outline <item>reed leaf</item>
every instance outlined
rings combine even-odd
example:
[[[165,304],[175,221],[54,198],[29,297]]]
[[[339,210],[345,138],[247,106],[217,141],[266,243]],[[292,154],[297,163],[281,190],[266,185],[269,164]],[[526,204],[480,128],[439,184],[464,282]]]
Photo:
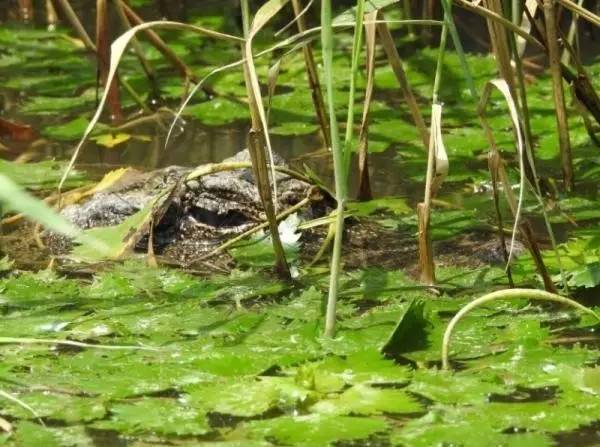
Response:
[[[547,290],[552,292],[556,290],[546,268],[532,230],[527,221],[521,222],[521,214],[526,184],[525,165],[526,155],[524,151],[524,144],[520,126],[516,104],[511,94],[507,82],[498,78],[488,82],[485,87],[478,108],[478,113],[487,138],[490,145],[490,156],[498,158],[499,154],[493,137],[493,133],[486,116],[486,109],[494,88],[500,91],[507,103],[515,137],[519,163],[520,178],[519,187],[519,199],[515,200],[509,181],[501,161],[497,161],[494,167],[500,168],[500,172],[492,172],[492,179],[499,177],[503,184],[505,195],[515,220],[513,228],[507,262],[507,270],[511,262],[517,230],[519,228],[531,253],[539,273]],[[539,187],[531,157],[529,159],[538,192]],[[546,216],[546,224],[549,233],[554,242],[553,230]],[[560,260],[560,255],[554,246],[557,260],[564,278],[564,274]],[[539,192],[536,197],[544,209],[544,203]]]

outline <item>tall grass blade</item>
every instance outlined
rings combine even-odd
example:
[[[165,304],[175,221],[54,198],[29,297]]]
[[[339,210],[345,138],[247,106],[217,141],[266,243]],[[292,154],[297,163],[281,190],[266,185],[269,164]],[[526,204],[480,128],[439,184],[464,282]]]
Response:
[[[441,3],[444,10],[444,21],[450,34],[464,74],[470,94],[473,98],[477,98],[477,93],[471,72],[464,51],[452,14],[452,4],[451,0],[441,0]]]
[[[515,137],[520,170],[519,196],[517,201],[514,197],[511,186],[501,161],[496,162],[495,166],[500,172],[492,172],[492,177],[497,176],[501,179],[507,201],[515,218],[507,263],[507,269],[512,259],[517,229],[519,229],[531,253],[539,273],[543,280],[546,289],[552,292],[556,290],[546,268],[532,230],[527,221],[521,221],[522,206],[526,184],[524,144],[520,126],[516,103],[511,95],[509,86],[505,80],[497,79],[488,82],[485,87],[478,108],[478,114],[490,145],[491,157],[496,158],[499,154],[493,137],[493,133],[486,116],[486,111],[493,89],[499,90],[507,103]],[[558,259],[560,266],[560,258],[556,252]],[[533,166],[531,170],[535,173]],[[541,201],[541,196],[537,199]]]
[[[346,126],[343,151],[344,153],[343,165],[345,182],[347,181],[352,150],[351,146],[354,130],[354,111],[356,84],[358,76],[359,60],[362,46],[363,28],[365,9],[365,0],[357,0],[356,17],[356,22],[354,31],[351,61],[350,81],[348,98]]]
[[[23,191],[20,187],[7,177],[0,175],[0,201],[7,210],[17,212],[42,225],[46,228],[81,242],[87,243],[100,253],[104,253],[108,252],[108,247],[103,243],[94,238],[87,236],[71,223],[62,216],[58,214],[44,202]]]

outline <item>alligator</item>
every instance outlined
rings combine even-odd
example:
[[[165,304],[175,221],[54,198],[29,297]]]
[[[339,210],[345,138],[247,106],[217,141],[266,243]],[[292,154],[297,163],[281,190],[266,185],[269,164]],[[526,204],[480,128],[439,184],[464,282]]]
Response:
[[[110,187],[94,194],[83,202],[70,205],[62,209],[62,215],[81,229],[85,229],[117,225],[144,208],[164,191],[172,191],[166,207],[158,215],[153,224],[153,251],[178,264],[188,265],[205,254],[213,250],[226,240],[241,234],[267,220],[251,168],[231,169],[195,177],[190,175],[195,169],[178,166],[171,166],[148,172],[129,169],[126,176]],[[331,201],[324,200],[325,194],[314,194],[315,188],[305,179],[299,179],[287,173],[276,172],[275,177],[277,188],[277,209],[282,212],[297,204],[310,195],[311,199],[299,212],[306,218],[322,216],[331,205]],[[46,238],[54,255],[68,251],[69,241],[54,234]],[[245,149],[233,156],[222,161],[222,165],[232,165],[251,161],[249,151]],[[147,249],[148,235],[144,235],[137,244],[138,251]],[[274,165],[286,168],[288,164],[279,156],[274,154]]]

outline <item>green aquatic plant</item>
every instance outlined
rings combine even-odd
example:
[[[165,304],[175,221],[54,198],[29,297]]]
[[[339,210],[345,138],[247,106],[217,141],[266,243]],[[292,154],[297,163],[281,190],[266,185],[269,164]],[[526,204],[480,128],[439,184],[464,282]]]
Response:
[[[421,48],[402,31],[405,26],[441,26],[432,16],[419,20],[416,9],[427,11],[435,2],[404,2],[401,21],[398,4],[373,20],[369,14],[395,2],[375,0],[364,3],[364,25],[376,28],[383,51],[371,48],[372,74],[363,76],[358,58],[356,7],[331,20],[331,49],[328,109],[351,140],[337,144],[347,158],[359,146],[352,114],[365,109],[356,102],[349,115],[349,89],[357,100],[371,82],[368,141],[371,160],[385,163],[385,177],[376,162],[371,165],[375,193],[401,175],[406,196],[345,203],[345,214],[302,223],[300,230],[351,216],[350,236],[363,222],[402,241],[403,251],[391,253],[385,261],[412,263],[418,221],[412,208],[427,177],[423,137],[429,126],[414,126],[415,116],[437,122],[453,167],[438,195],[432,199],[431,240],[441,248],[435,271],[439,295],[435,298],[404,269],[360,264],[337,272],[336,337],[323,337],[331,272],[319,263],[308,265],[301,249],[286,247],[287,259],[298,275],[293,282],[279,281],[268,274],[275,253],[265,237],[251,237],[267,223],[225,244],[214,253],[227,250],[237,269],[209,276],[132,262],[68,266],[33,273],[2,269],[0,303],[3,312],[0,376],[5,394],[0,415],[2,443],[9,445],[85,445],[130,442],[143,444],[304,445],[372,444],[393,445],[554,445],[594,432],[600,410],[596,307],[584,313],[535,305],[539,290],[509,291],[510,299],[480,302],[475,296],[506,285],[502,267],[470,256],[465,264],[460,256],[476,251],[484,256],[493,230],[508,238],[511,229],[494,225],[485,160],[488,143],[477,123],[476,107],[457,42],[443,54],[443,82],[432,82],[440,48]],[[593,186],[598,172],[597,154],[579,117],[569,114],[569,126],[579,191],[565,195],[542,177],[560,175],[550,76],[540,75],[527,89],[531,129],[539,134],[536,151],[545,200],[524,194],[521,212],[537,224],[543,214],[570,240],[558,246],[566,276],[559,277],[559,262],[550,250],[540,251],[554,284],[568,283],[575,297],[592,297],[600,277],[597,231],[589,227],[599,218]],[[72,141],[85,132],[94,95],[92,90],[75,90],[93,85],[93,71],[67,33],[19,29],[12,34],[2,27],[0,65],[12,73],[9,89],[25,90],[26,117],[41,116],[52,125],[41,133],[46,139]],[[310,44],[318,61],[321,54],[317,39],[323,28],[310,28],[310,13],[302,30],[273,44],[268,25],[252,42],[257,80],[268,79],[265,116],[271,134],[311,133],[322,126],[306,86],[307,60],[301,52]],[[185,37],[168,31],[163,36],[200,80],[193,90],[211,92],[181,114],[212,127],[248,121],[247,92],[239,51],[242,40],[220,43],[195,35]],[[11,179],[37,192],[50,190],[65,166],[60,162],[25,165],[6,163],[1,167]],[[109,242],[109,258],[131,246],[150,215],[147,208],[120,226],[89,231]],[[506,111],[491,99],[486,110],[487,125],[507,163],[520,165],[522,156],[509,157],[514,143]],[[473,2],[454,1],[502,25],[537,51],[544,44],[518,20],[518,11],[502,15]],[[167,76],[172,64],[160,62],[158,50],[139,42],[164,82],[164,98],[175,101],[186,93],[177,76]],[[465,58],[478,92],[497,74],[493,58],[466,54]],[[514,252],[513,279],[518,286],[539,286],[531,257]],[[153,91],[134,56],[124,54],[119,73],[139,91]],[[439,369],[444,334],[459,317],[461,327],[451,329],[452,357],[462,368],[452,372]],[[233,20],[191,16],[189,22],[235,35]],[[63,184],[77,195],[93,189],[79,169]],[[521,69],[510,40],[507,47],[517,69],[515,108],[525,105],[518,77],[532,74]],[[326,165],[321,158],[310,158],[289,139],[272,139],[294,147],[293,155],[314,168]],[[138,129],[101,126],[92,136],[143,135]],[[432,94],[444,100],[443,128],[439,114],[419,109]],[[403,103],[396,94],[398,80],[405,80],[414,102]],[[198,167],[189,178],[233,167],[214,164]],[[177,139],[178,117],[173,126],[169,156],[186,143]],[[144,123],[159,129],[171,119],[167,111]],[[72,252],[105,261],[85,242]],[[442,3],[448,35],[454,39],[448,0]],[[520,173],[507,168],[504,186],[521,182]],[[270,166],[266,167],[306,180],[316,176]],[[529,150],[524,116],[520,116],[525,152]],[[59,72],[65,82],[60,85],[43,70]],[[109,154],[126,153],[130,146],[126,142]],[[299,22],[298,8],[289,7],[289,17]],[[279,26],[285,15],[283,8],[272,20]],[[372,251],[387,249],[372,238]],[[498,203],[501,213],[510,212],[510,204]],[[454,244],[476,234],[470,245]],[[345,262],[355,262],[351,244]],[[26,209],[35,217],[40,208]],[[354,172],[346,166],[346,181]]]
[[[325,70],[325,85],[330,123],[329,123],[331,146],[334,162],[337,210],[336,212],[335,231],[331,261],[331,275],[326,313],[325,334],[331,337],[335,335],[335,327],[338,287],[341,264],[342,239],[344,228],[344,216],[347,193],[348,172],[351,150],[351,145],[354,121],[354,100],[358,61],[362,40],[362,31],[365,4],[364,0],[358,0],[357,6],[352,55],[351,77],[348,104],[346,131],[343,145],[340,141],[338,133],[338,125],[335,114],[333,91],[333,69],[332,65],[334,40],[333,38],[331,4],[330,0],[323,0],[322,5],[321,17],[323,54]]]

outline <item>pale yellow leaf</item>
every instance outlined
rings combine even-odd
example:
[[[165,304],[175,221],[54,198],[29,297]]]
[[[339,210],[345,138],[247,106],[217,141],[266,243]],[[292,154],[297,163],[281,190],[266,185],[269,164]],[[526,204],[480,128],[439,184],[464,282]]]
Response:
[[[92,138],[96,143],[109,149],[111,149],[131,139],[131,135],[126,133],[118,133],[116,134],[105,134]]]

